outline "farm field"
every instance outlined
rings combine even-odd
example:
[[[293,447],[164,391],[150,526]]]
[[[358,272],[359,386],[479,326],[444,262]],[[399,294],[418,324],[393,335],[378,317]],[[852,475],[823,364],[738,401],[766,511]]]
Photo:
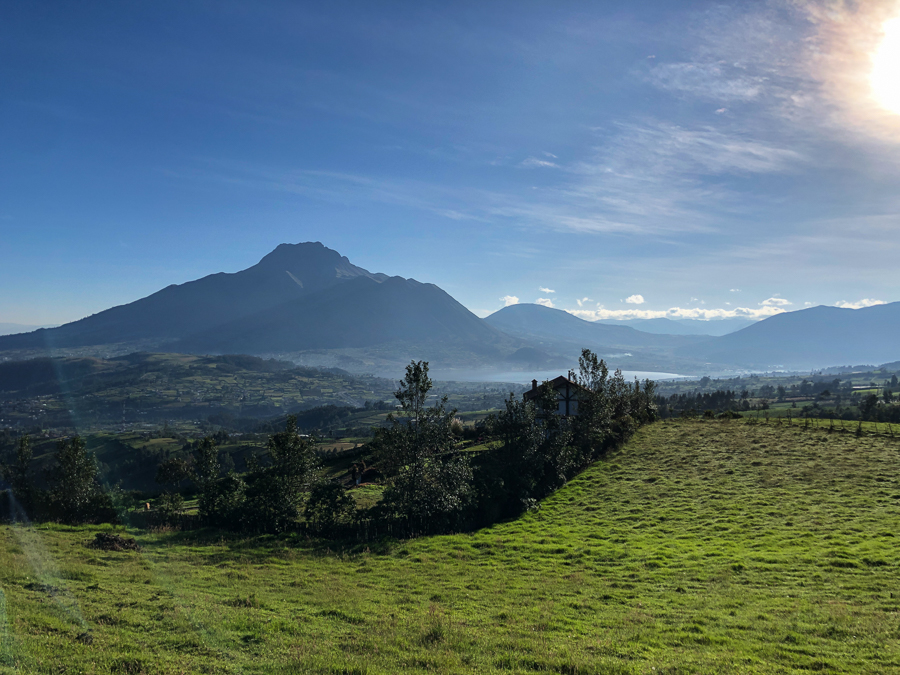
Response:
[[[342,371],[300,367],[290,363],[243,356],[200,357],[180,354],[140,354],[111,359],[81,358],[38,359],[28,362],[0,362],[0,428],[27,430],[34,436],[97,433],[148,433],[170,426],[173,431],[193,436],[224,427],[234,430],[251,430],[258,422],[317,407],[330,405],[352,409],[339,426],[363,430],[382,423],[387,412],[394,409],[396,381],[372,376],[354,376]],[[496,383],[439,382],[432,397],[448,395],[448,407],[468,411],[467,420],[481,419],[487,411],[501,406],[511,391],[521,391],[520,385]]]
[[[670,420],[645,427],[623,448],[587,470],[524,517],[472,533],[413,540],[340,546],[290,537],[241,539],[215,532],[131,532],[143,547],[140,552],[105,552],[86,547],[97,527],[5,527],[0,530],[0,672],[17,673],[425,673],[716,673],[900,672],[900,570],[896,557],[900,512],[900,441],[883,434],[863,436],[804,427],[730,420]]]

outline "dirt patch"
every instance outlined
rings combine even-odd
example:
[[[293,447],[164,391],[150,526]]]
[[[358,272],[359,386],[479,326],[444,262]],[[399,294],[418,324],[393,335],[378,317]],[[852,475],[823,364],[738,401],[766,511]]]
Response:
[[[123,551],[130,550],[139,551],[140,549],[134,538],[127,538],[120,535],[100,532],[95,535],[94,541],[88,543],[88,547],[108,551]]]
[[[51,595],[55,595],[59,593],[60,589],[53,585],[36,582],[31,582],[24,586],[26,589]]]

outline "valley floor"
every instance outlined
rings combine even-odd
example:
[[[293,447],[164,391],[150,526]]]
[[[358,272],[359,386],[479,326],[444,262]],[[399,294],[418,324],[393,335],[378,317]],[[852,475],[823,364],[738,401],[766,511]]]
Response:
[[[97,528],[0,528],[0,673],[90,673],[685,673],[900,672],[900,567],[896,556],[900,514],[900,440],[733,421],[675,421],[647,426],[622,450],[593,466],[525,517],[470,534],[429,538],[344,552],[290,539],[234,540],[212,533],[137,533],[142,552],[101,552],[85,547]]]

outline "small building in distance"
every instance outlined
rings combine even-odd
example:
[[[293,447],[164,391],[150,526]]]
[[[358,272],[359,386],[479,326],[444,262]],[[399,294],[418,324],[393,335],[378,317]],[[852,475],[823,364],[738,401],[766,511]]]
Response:
[[[578,415],[578,394],[583,390],[582,386],[578,384],[568,377],[563,376],[560,376],[548,382],[552,389],[556,392],[558,403],[556,414],[567,417]],[[525,392],[523,396],[525,401],[531,401],[537,399],[540,394],[540,387],[537,380],[532,380],[532,386],[531,390]]]

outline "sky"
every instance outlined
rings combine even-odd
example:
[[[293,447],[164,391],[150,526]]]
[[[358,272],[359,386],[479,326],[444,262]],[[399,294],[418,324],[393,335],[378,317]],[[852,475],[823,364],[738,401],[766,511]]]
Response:
[[[586,319],[761,317],[820,304],[856,307],[900,300],[900,20],[900,3],[879,1],[667,2],[214,2],[156,0],[152,2],[2,3],[0,14],[0,323],[61,324],[210,273],[244,270],[282,242],[320,241],[366,269],[435,283],[481,317],[515,302],[536,302],[571,311]]]

